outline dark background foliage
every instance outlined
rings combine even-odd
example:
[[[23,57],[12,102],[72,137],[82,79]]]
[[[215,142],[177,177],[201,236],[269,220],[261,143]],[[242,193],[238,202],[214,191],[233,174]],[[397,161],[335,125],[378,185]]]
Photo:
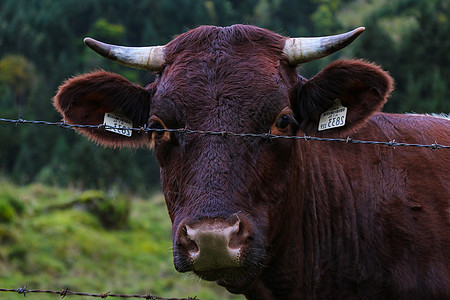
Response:
[[[130,1],[108,0],[1,0],[0,5],[0,117],[58,121],[59,117],[51,105],[51,100],[59,84],[68,77],[87,71],[101,68],[119,73],[134,82],[144,85],[152,80],[152,75],[142,71],[126,68],[103,59],[85,47],[82,41],[86,35],[106,42],[135,46],[165,44],[178,34],[202,24],[225,26],[237,23],[254,24],[288,36],[309,36],[335,34],[365,25],[367,31],[350,47],[332,56],[303,66],[299,70],[307,77],[312,76],[333,59],[344,57],[364,58],[382,65],[396,79],[396,90],[384,110],[391,112],[446,113],[450,111],[449,90],[450,74],[450,21],[450,3],[446,0],[305,0],[299,1],[263,0],[212,0],[208,1],[186,0],[136,0]],[[146,193],[159,186],[159,170],[152,153],[148,150],[102,149],[71,131],[54,127],[28,126],[13,126],[2,123],[0,127],[0,175],[9,177],[20,184],[35,181],[49,184],[89,188],[108,188],[115,186],[131,192]]]

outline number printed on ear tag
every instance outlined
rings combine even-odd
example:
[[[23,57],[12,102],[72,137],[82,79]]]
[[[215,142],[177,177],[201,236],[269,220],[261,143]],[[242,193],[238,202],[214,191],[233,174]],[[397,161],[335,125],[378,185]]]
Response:
[[[104,120],[103,124],[106,125],[105,130],[129,137],[131,137],[132,133],[131,127],[132,128],[133,128],[132,121],[122,116],[110,113],[105,113]]]
[[[320,118],[318,127],[318,131],[321,131],[333,128],[340,127],[344,126],[345,124],[347,111],[347,107],[342,106],[340,99],[336,99],[334,105],[328,110],[323,113]]]

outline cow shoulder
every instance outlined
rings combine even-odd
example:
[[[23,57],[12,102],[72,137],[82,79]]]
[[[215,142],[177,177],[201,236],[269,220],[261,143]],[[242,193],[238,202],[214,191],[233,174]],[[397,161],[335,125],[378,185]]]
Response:
[[[70,124],[93,125],[98,125],[103,123],[105,113],[113,113],[124,117],[132,121],[133,127],[140,127],[147,123],[149,113],[151,96],[149,91],[138,85],[131,83],[120,75],[103,71],[98,71],[81,75],[66,80],[59,88],[53,103],[56,109],[62,114],[64,121]],[[119,147],[124,146],[131,146],[136,147],[148,141],[146,134],[134,132],[129,137],[100,129],[84,128],[79,128],[80,131],[96,142],[105,146]]]
[[[384,71],[377,65],[361,60],[338,60],[329,65],[312,78],[303,82],[298,91],[297,97],[293,104],[294,112],[300,124],[301,129],[307,133],[318,134],[318,125],[321,114],[330,109],[334,104],[336,99],[339,99],[344,107],[347,107],[346,126],[328,130],[327,133],[348,133],[362,126],[369,116],[382,108],[393,88],[393,80],[388,73]]]

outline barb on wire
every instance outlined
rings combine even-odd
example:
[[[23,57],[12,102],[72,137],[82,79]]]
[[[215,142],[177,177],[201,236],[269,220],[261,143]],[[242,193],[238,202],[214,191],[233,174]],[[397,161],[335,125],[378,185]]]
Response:
[[[72,291],[67,288],[59,291],[47,290],[31,289],[27,289],[26,284],[25,286],[17,289],[8,289],[0,288],[0,292],[15,292],[21,294],[25,296],[29,293],[41,293],[58,295],[63,298],[70,295],[77,296],[95,297],[104,299],[108,297],[129,298],[135,298],[157,300],[199,300],[197,296],[185,298],[166,298],[148,294],[144,295],[132,294],[133,295],[125,294],[117,294],[109,292],[103,293],[92,293],[76,292]]]
[[[304,135],[302,136],[286,136],[274,135],[270,133],[264,133],[260,134],[252,133],[237,133],[226,131],[209,131],[193,130],[186,128],[171,129],[147,128],[149,127],[131,128],[115,127],[103,124],[95,125],[70,124],[63,122],[54,122],[31,120],[26,120],[21,118],[17,119],[8,119],[0,118],[0,122],[15,123],[16,125],[21,124],[34,124],[41,125],[58,126],[64,128],[79,129],[79,128],[102,129],[102,130],[109,129],[122,130],[120,131],[129,130],[140,133],[157,132],[161,133],[166,132],[170,132],[182,134],[199,134],[219,136],[225,137],[229,136],[266,139],[267,140],[284,139],[331,142],[341,142],[349,144],[361,144],[380,145],[394,147],[406,147],[427,148],[432,150],[443,149],[450,149],[450,145],[442,145],[437,143],[436,141],[432,144],[415,144],[398,142],[394,139],[391,141],[373,141],[353,139],[349,137],[345,138],[324,138]]]

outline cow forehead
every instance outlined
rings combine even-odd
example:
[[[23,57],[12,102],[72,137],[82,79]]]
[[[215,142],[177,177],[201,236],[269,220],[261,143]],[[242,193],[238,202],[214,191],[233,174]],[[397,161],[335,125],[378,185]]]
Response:
[[[240,98],[241,101],[282,96],[287,88],[278,70],[278,66],[268,61],[261,62],[262,58],[257,59],[242,57],[238,54],[228,55],[220,55],[217,59],[206,53],[196,53],[195,56],[184,57],[180,57],[178,62],[166,67],[157,85],[156,97],[163,98],[177,98],[193,100],[194,99],[205,99],[205,101],[217,101],[221,98],[235,99]]]
[[[161,110],[179,111],[184,112],[183,118],[189,123],[211,118],[228,120],[232,122],[254,121],[265,123],[265,118],[271,123],[281,110],[289,104],[289,89],[283,81],[275,65],[268,64],[262,68],[254,67],[251,60],[243,62],[239,57],[229,57],[226,64],[200,53],[194,59],[191,55],[188,62],[183,62],[169,66],[164,71],[157,86],[153,101],[154,105],[152,111]],[[162,111],[158,113],[171,113]]]
[[[166,65],[160,77],[156,83],[156,90],[152,107],[152,112],[160,115],[166,113],[169,106],[172,113],[174,109],[184,116],[180,117],[187,123],[178,125],[192,125],[201,126],[207,118],[221,119],[232,123],[256,120],[258,124],[265,123],[264,118],[273,119],[288,103],[288,88],[283,81],[279,70],[284,58],[282,51],[284,44],[285,38],[267,30],[251,26],[236,25],[229,27],[202,26],[179,36],[166,46]],[[215,129],[224,129],[217,125]]]

